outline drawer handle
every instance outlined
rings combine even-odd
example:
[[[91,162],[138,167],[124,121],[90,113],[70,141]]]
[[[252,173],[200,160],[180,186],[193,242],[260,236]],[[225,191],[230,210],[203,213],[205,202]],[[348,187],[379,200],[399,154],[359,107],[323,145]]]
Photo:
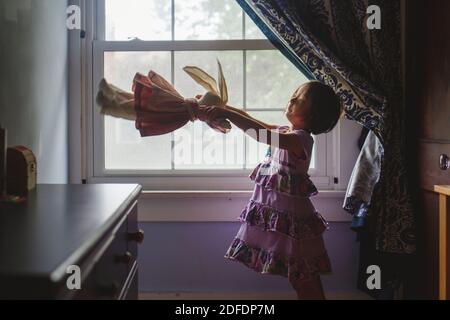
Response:
[[[116,257],[116,261],[122,263],[129,264],[134,260],[133,255],[129,252],[128,251],[121,255],[117,255]]]
[[[134,232],[128,233],[128,240],[130,241],[134,241],[140,244],[143,242],[144,238],[144,231],[140,229],[136,232]]]

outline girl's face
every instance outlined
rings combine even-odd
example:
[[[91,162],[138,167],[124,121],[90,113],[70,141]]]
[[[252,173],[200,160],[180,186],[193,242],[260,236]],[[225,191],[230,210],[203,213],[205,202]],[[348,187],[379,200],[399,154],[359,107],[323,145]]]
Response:
[[[291,97],[286,107],[285,113],[286,117],[294,126],[298,126],[305,123],[309,117],[311,104],[307,94],[308,86],[304,84],[297,89]]]

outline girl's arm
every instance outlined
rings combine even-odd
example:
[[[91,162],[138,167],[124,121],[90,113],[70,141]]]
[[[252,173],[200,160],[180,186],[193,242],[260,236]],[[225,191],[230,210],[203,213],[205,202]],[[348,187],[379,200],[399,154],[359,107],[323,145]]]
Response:
[[[278,126],[274,125],[268,124],[260,120],[256,119],[246,112],[244,110],[230,106],[231,105],[226,105],[226,108],[238,113],[246,117],[258,122],[262,125],[269,130],[278,128],[276,127]],[[202,95],[197,95],[194,97],[198,100],[202,99]]]
[[[227,108],[242,115],[259,123],[267,129],[270,130],[275,129],[278,127],[275,125],[268,124],[251,116],[251,115],[244,111],[245,110],[240,109],[227,105],[226,108]]]
[[[248,135],[257,141],[263,143],[290,151],[301,157],[305,157],[306,156],[303,145],[299,136],[293,133],[280,133],[267,128],[257,120],[252,118],[247,117],[241,113],[227,108],[217,107],[208,107],[207,113],[209,121],[219,118],[226,118],[242,130]]]

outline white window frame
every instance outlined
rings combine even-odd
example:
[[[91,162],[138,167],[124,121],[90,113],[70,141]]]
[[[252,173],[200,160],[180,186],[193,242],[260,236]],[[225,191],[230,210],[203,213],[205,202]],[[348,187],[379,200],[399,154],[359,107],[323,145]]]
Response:
[[[207,50],[262,50],[273,49],[272,44],[267,40],[174,41],[111,41],[99,40],[104,38],[105,31],[104,15],[100,14],[104,9],[104,0],[91,1],[81,0],[70,0],[71,3],[80,5],[83,13],[83,29],[86,33],[84,39],[80,41],[71,37],[72,47],[76,47],[78,41],[80,52],[71,52],[71,61],[76,61],[78,56],[80,63],[80,72],[70,76],[72,91],[77,91],[77,85],[73,85],[73,81],[80,80],[79,88],[81,105],[80,114],[81,133],[75,134],[71,141],[79,137],[81,143],[72,142],[71,171],[71,181],[80,178],[88,183],[140,183],[148,190],[251,190],[252,182],[248,180],[248,175],[251,170],[246,169],[232,170],[151,170],[147,171],[117,170],[105,170],[104,166],[104,122],[95,105],[95,98],[96,86],[102,77],[103,73],[103,52],[108,51],[138,51]],[[316,154],[321,156],[316,157],[316,170],[310,170],[311,178],[318,188],[324,190],[343,189],[340,182],[340,133],[342,129],[342,120],[331,133],[315,136]],[[81,161],[77,160],[73,150],[80,150]],[[81,170],[72,167],[77,164],[81,165]],[[249,111],[258,111],[253,108]]]

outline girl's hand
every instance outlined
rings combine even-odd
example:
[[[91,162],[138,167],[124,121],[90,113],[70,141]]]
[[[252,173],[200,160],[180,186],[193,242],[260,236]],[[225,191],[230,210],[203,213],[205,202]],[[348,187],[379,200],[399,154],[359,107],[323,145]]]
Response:
[[[214,106],[209,106],[205,108],[205,111],[207,118],[208,121],[213,121],[217,119],[223,119],[227,118],[228,114],[228,110],[222,107]]]
[[[183,105],[185,105],[193,107],[197,107],[199,104],[197,100],[193,98],[188,98],[184,101]]]

